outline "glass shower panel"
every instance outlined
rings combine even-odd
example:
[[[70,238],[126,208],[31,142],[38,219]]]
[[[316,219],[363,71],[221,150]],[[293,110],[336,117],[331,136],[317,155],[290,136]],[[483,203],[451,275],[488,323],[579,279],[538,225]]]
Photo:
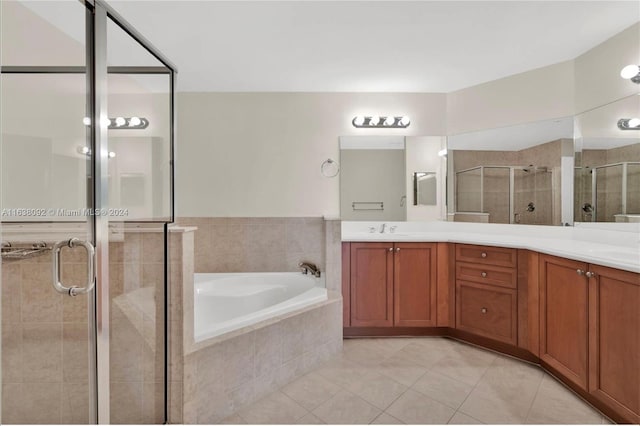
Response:
[[[93,325],[93,292],[73,296],[55,290],[53,284],[53,245],[62,241],[59,265],[60,283],[67,287],[90,287],[93,280],[88,280],[88,265],[92,259],[84,248],[68,241],[73,237],[91,245],[93,218],[87,214],[92,204],[87,183],[91,172],[90,134],[84,117],[90,116],[87,100],[87,76],[85,68],[85,18],[91,16],[80,2],[58,1],[41,2],[1,1],[2,59],[0,121],[2,132],[0,136],[2,231],[2,424],[95,423],[95,401]]]
[[[626,214],[633,215],[640,215],[640,163],[628,163],[627,166],[626,209]]]
[[[510,169],[507,167],[485,167],[483,175],[483,204],[484,212],[489,214],[489,223],[510,223]]]
[[[623,191],[623,164],[614,165],[601,167],[594,169],[596,174],[595,188],[596,192],[596,221],[601,222],[615,222],[616,216],[623,213],[622,197]]]
[[[472,169],[463,171],[456,173],[456,212],[483,212],[482,199],[482,167]]]
[[[592,185],[592,169],[589,167],[576,167],[574,174],[574,220],[577,222],[592,222],[594,219],[593,214]]]
[[[111,125],[108,132],[109,162],[109,205],[114,214],[109,217],[110,231],[110,360],[111,422],[120,424],[139,423],[153,424],[164,423],[166,414],[165,395],[165,282],[166,241],[165,222],[171,221],[172,208],[171,185],[171,75],[167,68],[113,21],[109,20],[107,25],[108,103]]]

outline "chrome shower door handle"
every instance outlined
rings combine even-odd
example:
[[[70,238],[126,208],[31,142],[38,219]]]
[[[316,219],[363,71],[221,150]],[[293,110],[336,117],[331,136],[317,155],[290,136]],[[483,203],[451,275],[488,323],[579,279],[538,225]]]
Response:
[[[81,294],[85,294],[93,290],[95,283],[95,275],[94,271],[95,259],[95,250],[93,246],[90,242],[80,240],[77,238],[73,238],[57,242],[52,248],[53,262],[53,288],[60,293],[67,294],[70,296],[76,296]],[[64,247],[74,248],[79,246],[84,247],[87,253],[87,283],[85,287],[78,287],[74,286],[68,287],[64,286],[60,277],[60,255],[61,249]]]

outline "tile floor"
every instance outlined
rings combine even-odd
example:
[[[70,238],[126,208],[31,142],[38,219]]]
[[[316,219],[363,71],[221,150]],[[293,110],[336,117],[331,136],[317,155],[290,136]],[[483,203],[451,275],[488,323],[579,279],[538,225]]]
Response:
[[[315,370],[239,411],[222,423],[277,424],[470,424],[493,423],[522,424],[593,424],[610,423],[603,416],[538,367],[446,338],[423,338],[345,339],[343,352]]]

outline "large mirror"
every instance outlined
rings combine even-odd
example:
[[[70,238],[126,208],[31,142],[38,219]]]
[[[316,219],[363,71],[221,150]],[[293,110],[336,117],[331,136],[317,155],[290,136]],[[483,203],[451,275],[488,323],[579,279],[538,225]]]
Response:
[[[624,123],[618,123],[622,120],[640,117],[640,96],[633,95],[576,116],[575,188],[574,193],[574,217],[576,222],[640,222],[640,130],[626,129]]]
[[[446,138],[430,136],[419,137],[389,136],[340,136],[340,211],[342,220],[357,221],[414,221],[443,220],[446,214],[445,203],[446,160],[442,154],[446,149]]]
[[[562,203],[563,194],[569,194],[573,165],[563,161],[563,157],[572,157],[573,145],[573,117],[561,118],[501,128],[480,131],[450,136],[448,142],[448,221],[519,224],[560,225],[570,221]]]

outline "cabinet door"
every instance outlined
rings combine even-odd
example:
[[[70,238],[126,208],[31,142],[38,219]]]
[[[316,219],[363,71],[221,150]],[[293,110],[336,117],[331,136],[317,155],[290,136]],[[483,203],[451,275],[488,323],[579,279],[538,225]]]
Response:
[[[589,357],[590,369],[589,392],[624,416],[629,423],[640,423],[640,274],[636,274],[604,267],[590,265],[590,272],[597,274],[589,280],[590,292],[590,348]]]
[[[351,327],[389,327],[393,325],[393,243],[351,243]]]
[[[436,291],[436,243],[396,243],[394,259],[394,325],[398,326],[421,327],[436,326],[436,308],[437,304]]]
[[[586,390],[588,370],[587,362],[588,352],[588,281],[584,274],[588,267],[585,263],[543,255],[540,258],[540,358],[567,378]]]

